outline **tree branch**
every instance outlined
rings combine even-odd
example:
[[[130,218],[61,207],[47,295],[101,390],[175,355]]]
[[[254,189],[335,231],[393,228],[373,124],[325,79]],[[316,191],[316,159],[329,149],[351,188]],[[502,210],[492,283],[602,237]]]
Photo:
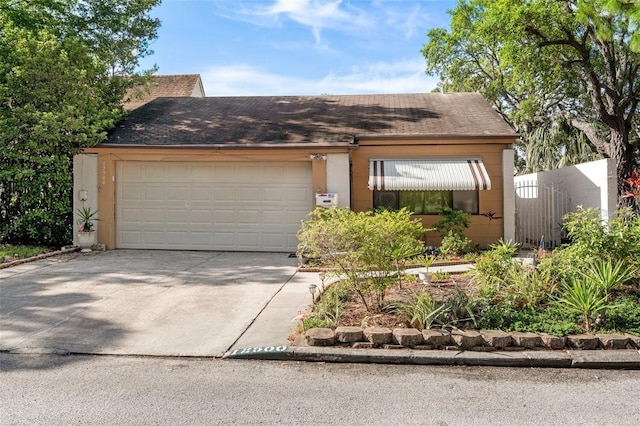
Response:
[[[598,134],[597,130],[593,124],[583,121],[579,120],[567,113],[565,117],[568,123],[575,128],[583,132],[589,140],[596,148],[599,153],[610,157],[609,148],[609,143],[605,140],[601,138]]]

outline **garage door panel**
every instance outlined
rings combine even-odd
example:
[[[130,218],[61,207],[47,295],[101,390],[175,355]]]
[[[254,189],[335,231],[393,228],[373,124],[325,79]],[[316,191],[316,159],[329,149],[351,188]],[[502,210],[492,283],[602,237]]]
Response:
[[[120,198],[125,201],[140,201],[142,192],[143,189],[139,187],[132,184],[123,184],[120,188]]]
[[[311,210],[305,209],[301,209],[295,210],[295,209],[286,212],[287,216],[287,223],[290,224],[297,224],[299,228],[299,226],[301,221],[304,220],[310,211]]]
[[[162,188],[165,194],[164,196],[167,201],[185,201],[193,198],[193,190],[190,195],[190,190],[187,186],[177,185],[166,185]]]
[[[145,209],[143,216],[144,223],[148,225],[151,224],[162,224],[166,222],[165,210],[161,209]]]
[[[145,248],[211,250],[294,251],[298,242],[295,236],[301,221],[313,207],[313,193],[311,183],[311,163],[167,163],[119,162],[117,166],[116,205],[117,248]]]
[[[215,232],[213,242],[214,240],[215,245],[220,247],[224,249],[230,249],[236,246],[236,242],[235,233],[229,232]]]
[[[214,210],[212,215],[214,220],[216,224],[221,225],[235,225],[236,216],[235,211],[231,210]]]
[[[144,195],[144,199],[143,201],[147,202],[152,201],[150,202],[157,201],[165,201],[164,187],[151,186],[145,188]]]
[[[266,210],[262,210],[262,223],[265,225],[283,225],[284,223],[285,213],[280,210],[268,210],[264,209]]]
[[[144,181],[144,169],[140,167],[131,167],[129,168],[124,168],[118,172],[120,172],[119,177],[128,182],[137,182]]]
[[[166,234],[166,238],[168,243],[173,245],[182,246],[187,246],[189,242],[190,238],[189,237],[189,233],[185,231],[167,231]]]
[[[139,231],[121,231],[119,234],[122,244],[129,245],[138,245],[142,244],[142,233]]]
[[[167,170],[165,170],[169,167],[165,164],[149,164],[144,166],[144,173],[145,181],[164,180],[167,176]]]
[[[195,232],[191,231],[189,240],[187,243],[195,246],[208,247],[210,246],[212,238],[212,232]]]
[[[160,167],[163,171],[153,176],[163,181],[166,180],[178,181],[183,180],[186,175],[187,177],[189,173],[188,166],[184,164],[175,163],[173,164],[157,164],[156,167]]]
[[[210,166],[211,175],[210,177],[218,181],[235,181],[238,179],[237,172],[237,168],[236,163],[215,163],[215,165]]]
[[[262,192],[260,188],[252,186],[248,187],[238,187],[238,192],[237,196],[238,196],[240,200],[249,201],[259,202],[262,198]]]
[[[261,212],[257,210],[239,210],[238,213],[238,219],[237,223],[241,225],[251,225],[260,223],[261,216]]]
[[[258,250],[261,246],[261,233],[257,232],[238,232],[237,236],[237,240],[238,246],[241,250],[251,251]]]
[[[281,233],[263,233],[262,238],[262,243],[265,248],[277,248],[282,246],[286,240],[285,236]]]
[[[145,230],[142,234],[143,244],[152,246],[157,247],[162,247],[165,243],[167,233],[163,231],[157,231]]]
[[[212,223],[212,216],[210,210],[190,210],[187,216],[185,216],[189,218],[188,223],[192,225],[206,226],[210,226]]]
[[[286,237],[286,241],[285,243],[289,246],[291,246],[296,247],[299,241],[297,237],[296,233],[289,233],[284,237]]]
[[[235,201],[237,197],[236,196],[236,188],[232,186],[224,185],[216,186],[213,189],[214,198],[213,196],[214,201]]]
[[[120,217],[122,222],[134,223],[138,224],[141,223],[141,219],[142,215],[141,209],[135,208],[125,208],[127,209],[122,209],[120,213]]]
[[[310,201],[309,196],[308,189],[303,187],[296,187],[292,188],[289,188],[287,192],[285,193],[286,197],[286,201],[291,202],[303,202]]]
[[[182,193],[185,198],[188,197],[192,201],[202,201],[208,203],[212,201],[212,191],[210,186],[196,186],[186,189],[182,190]]]

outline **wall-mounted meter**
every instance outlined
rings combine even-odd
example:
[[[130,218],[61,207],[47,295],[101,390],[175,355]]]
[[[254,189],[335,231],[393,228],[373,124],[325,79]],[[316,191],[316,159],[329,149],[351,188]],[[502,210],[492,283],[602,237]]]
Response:
[[[338,193],[316,193],[316,206],[320,207],[329,208],[333,208],[338,206]]]

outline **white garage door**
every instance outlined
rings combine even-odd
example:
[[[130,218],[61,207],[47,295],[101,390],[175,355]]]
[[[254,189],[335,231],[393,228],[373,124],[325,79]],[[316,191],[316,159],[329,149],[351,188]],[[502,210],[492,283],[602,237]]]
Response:
[[[118,162],[116,184],[116,244],[118,248],[254,251],[295,251],[297,243],[296,233],[301,221],[312,208],[311,164],[307,162],[270,163],[226,162]]]

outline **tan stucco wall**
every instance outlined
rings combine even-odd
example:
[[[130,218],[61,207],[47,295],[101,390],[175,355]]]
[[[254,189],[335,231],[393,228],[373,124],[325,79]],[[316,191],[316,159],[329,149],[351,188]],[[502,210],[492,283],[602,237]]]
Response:
[[[101,147],[97,148],[85,149],[85,153],[97,154],[97,206],[99,211],[100,223],[98,230],[98,242],[106,245],[109,250],[115,248],[115,207],[116,161],[139,161],[180,162],[199,161],[208,162],[245,161],[250,162],[273,161],[297,161],[310,162],[312,166],[312,186],[315,191],[327,192],[327,167],[326,160],[311,160],[310,155],[316,153],[320,153],[329,155],[333,153],[348,153],[347,148],[281,149],[221,149],[199,148],[150,148],[146,147],[138,148]],[[310,205],[310,211],[315,206]]]
[[[340,206],[349,205],[350,200],[352,210],[363,211],[372,208],[373,194],[367,187],[369,172],[369,160],[376,158],[434,158],[477,157],[482,159],[492,183],[491,190],[479,192],[479,213],[496,212],[500,218],[490,222],[484,215],[474,215],[467,236],[483,247],[503,237],[505,211],[504,210],[503,150],[508,149],[513,140],[503,139],[482,139],[472,142],[461,140],[446,139],[446,140],[360,141],[360,146],[351,150],[345,147],[278,149],[264,148],[230,149],[195,148],[105,147],[86,149],[85,153],[98,156],[94,168],[97,174],[97,206],[99,213],[98,242],[105,244],[110,249],[115,248],[115,207],[116,161],[150,161],[171,162],[204,161],[208,162],[239,161],[297,161],[310,162],[312,166],[312,188],[317,192],[339,192]],[[439,221],[439,216],[418,216],[427,228]],[[428,245],[437,245],[441,242],[436,232],[429,232],[425,238]],[[310,159],[311,154],[322,154],[328,159]],[[351,159],[352,182],[349,182],[349,155]],[[84,185],[78,181],[76,189]],[[350,198],[348,192],[349,184],[351,188]]]
[[[398,141],[391,143],[385,140],[383,146],[380,141],[369,142],[361,141],[359,148],[352,151],[352,163],[353,177],[352,186],[354,211],[365,211],[373,207],[373,191],[368,188],[369,168],[369,161],[373,159],[444,158],[468,157],[481,158],[491,181],[491,190],[479,190],[479,215],[472,216],[472,224],[465,234],[476,244],[485,247],[503,237],[503,219],[505,212],[503,208],[503,150],[510,147],[512,141],[498,140],[481,140],[474,142],[459,140],[435,140],[426,145],[424,141]],[[439,215],[417,215],[425,227],[429,227],[441,220]],[[439,234],[430,231],[426,236],[426,244],[436,246],[440,244]],[[492,211],[501,219],[490,220],[480,214]]]
[[[327,186],[327,192],[336,193],[338,196],[338,207],[351,207],[350,202],[351,198],[350,183],[350,158],[349,153],[338,153],[334,154],[328,154],[326,162],[327,174],[326,178]]]
[[[76,212],[82,208],[87,207],[93,210],[98,210],[98,176],[97,172],[98,164],[98,157],[94,154],[80,154],[74,156],[73,167],[73,179],[74,183],[73,200],[73,236],[74,244],[78,244],[77,234],[78,230],[78,217]],[[100,224],[100,220],[95,223],[95,228],[99,230]],[[99,213],[97,218],[100,219]]]

